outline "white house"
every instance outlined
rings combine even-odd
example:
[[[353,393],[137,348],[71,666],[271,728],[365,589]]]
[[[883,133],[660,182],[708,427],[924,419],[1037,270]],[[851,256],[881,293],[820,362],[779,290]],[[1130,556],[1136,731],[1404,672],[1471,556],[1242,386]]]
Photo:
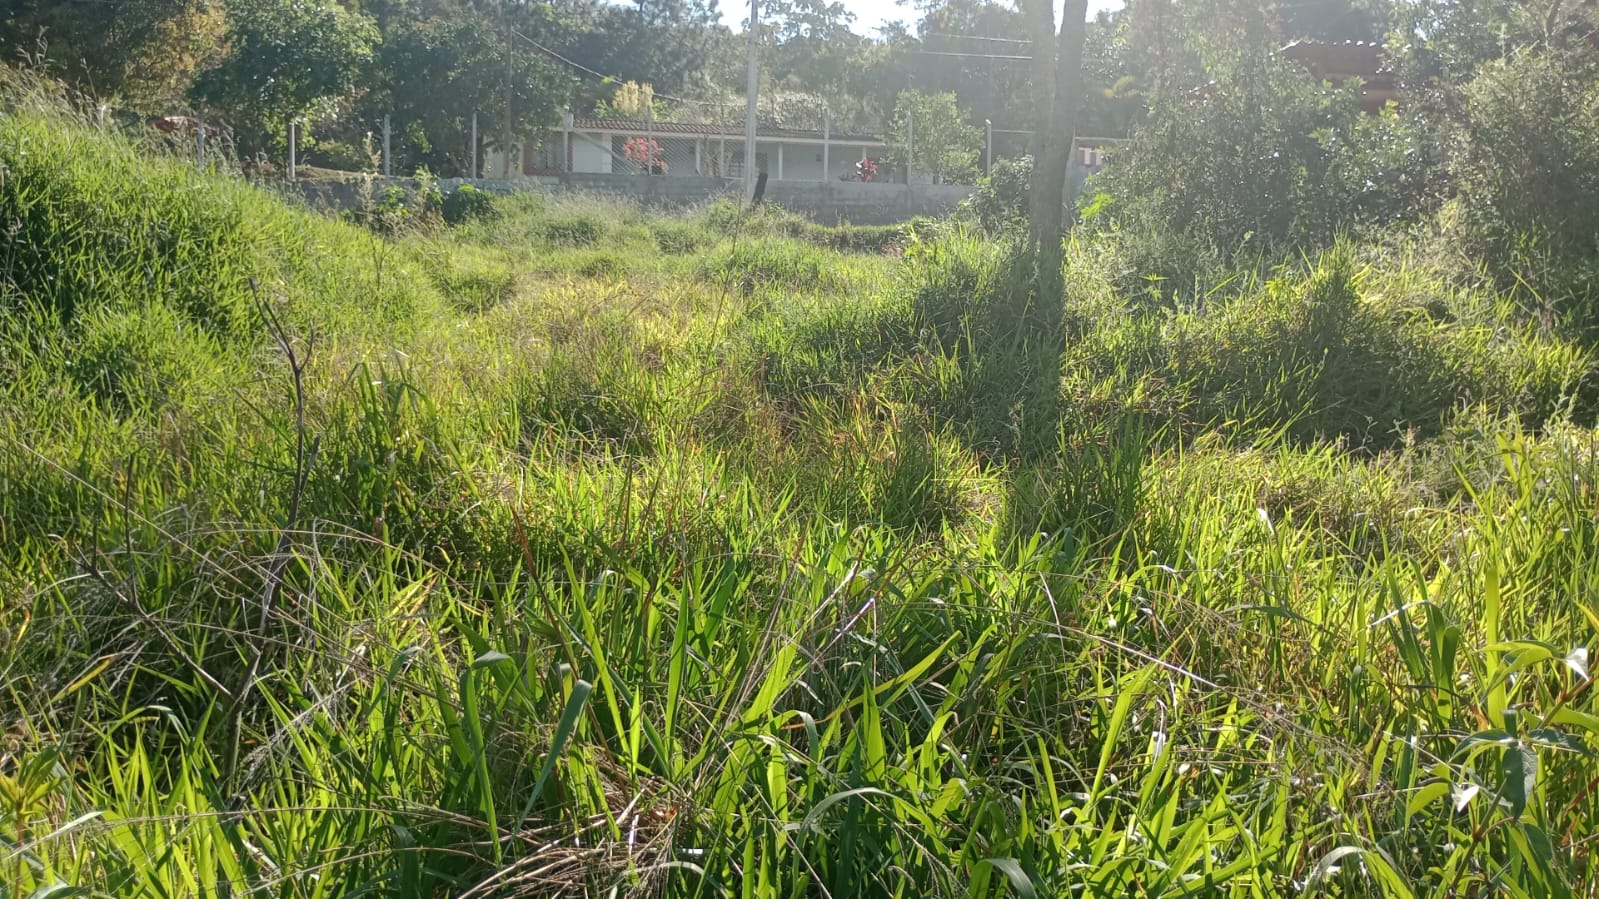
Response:
[[[744,134],[742,125],[567,117],[539,147],[527,142],[520,150],[520,165],[514,166],[511,178],[567,174],[644,174],[648,171],[667,177],[742,177],[744,166]],[[768,127],[759,127],[757,134],[756,168],[776,181],[838,181],[852,174],[859,159],[883,157],[888,148],[882,138],[867,134]],[[499,178],[504,163],[497,150],[488,152],[484,174]]]

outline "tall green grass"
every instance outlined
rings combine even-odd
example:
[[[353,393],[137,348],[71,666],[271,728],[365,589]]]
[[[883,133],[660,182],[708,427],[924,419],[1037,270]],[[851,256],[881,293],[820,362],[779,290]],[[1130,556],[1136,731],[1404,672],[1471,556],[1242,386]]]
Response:
[[[1599,469],[1587,352],[1517,320],[1496,297],[1447,293],[1422,272],[1340,251],[1177,311],[1129,303],[1081,247],[1062,272],[1038,271],[1030,255],[948,229],[919,228],[892,252],[834,252],[770,212],[742,227],[723,206],[671,218],[594,202],[520,196],[461,228],[378,238],[43,111],[0,121],[0,207],[27,241],[0,262],[0,715],[0,896],[353,896],[1580,896],[1595,882],[1594,709],[1588,658],[1599,617]]]

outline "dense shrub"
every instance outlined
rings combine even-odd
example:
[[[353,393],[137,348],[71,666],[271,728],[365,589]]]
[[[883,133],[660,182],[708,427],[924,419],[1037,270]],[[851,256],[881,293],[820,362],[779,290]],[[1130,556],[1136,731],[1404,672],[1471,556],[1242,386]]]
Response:
[[[990,174],[978,180],[974,194],[961,204],[961,212],[975,220],[984,230],[997,233],[1024,225],[1028,214],[1030,183],[1033,163],[1031,155],[1013,159],[1003,159],[994,163]]]
[[[1114,155],[1083,202],[1082,218],[1090,231],[1117,243],[1124,271],[1120,286],[1134,292],[1147,282],[1182,291],[1220,279],[1219,271],[1241,256],[1277,258],[1297,250],[1327,247],[1341,234],[1422,214],[1428,171],[1414,144],[1415,136],[1397,115],[1365,116],[1360,111],[1356,86],[1326,87],[1283,59],[1261,56],[1238,65],[1193,96],[1173,96],[1157,105],[1130,145]]]
[[[468,184],[462,184],[442,198],[440,206],[442,216],[446,223],[453,226],[460,225],[472,220],[491,218],[497,214],[492,195],[485,191]]]
[[[380,160],[369,147],[341,141],[326,140],[318,141],[306,156],[307,164],[324,168],[348,172],[375,172],[378,168]]]
[[[1599,133],[1599,61],[1582,65],[1551,54],[1527,53],[1511,59],[1486,63],[1466,90],[1465,107],[1451,173],[1457,186],[1461,215],[1453,236],[1509,283],[1524,283],[1584,330],[1599,327],[1599,292],[1593,279],[1599,272],[1599,159],[1593,152],[1593,136]]]

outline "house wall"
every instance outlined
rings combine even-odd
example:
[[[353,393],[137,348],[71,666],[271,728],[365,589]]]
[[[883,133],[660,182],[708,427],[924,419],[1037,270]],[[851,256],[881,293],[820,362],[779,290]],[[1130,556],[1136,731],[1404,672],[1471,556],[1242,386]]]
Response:
[[[823,144],[817,143],[781,142],[783,147],[782,181],[841,181],[846,173],[852,173],[854,164],[864,156],[880,156],[885,152],[883,147],[864,147],[859,144],[832,143],[827,150],[827,171],[823,169]],[[778,179],[777,142],[759,145],[761,151],[768,153],[768,170],[771,180]]]
[[[833,143],[828,150],[828,171],[823,171],[822,144],[764,140],[757,143],[757,153],[765,155],[769,182],[778,180],[778,147],[782,145],[783,157],[782,181],[840,181],[863,156],[882,156],[883,147],[869,147],[856,143]],[[724,142],[714,137],[701,139],[672,136],[656,138],[668,165],[666,177],[692,177],[715,174],[716,156]],[[612,154],[617,136],[608,133],[590,132],[572,132],[572,170],[574,174],[628,174],[626,165]],[[743,138],[729,137],[725,141],[729,172],[737,172],[743,149]],[[702,140],[700,160],[696,166],[695,145]]]
[[[790,181],[828,181],[822,169],[822,146],[818,144],[784,143],[782,147],[784,156],[783,179]],[[774,150],[773,177],[776,177]]]
[[[572,170],[576,173],[610,174],[613,170],[613,159],[610,148],[610,135],[576,132],[572,133]]]

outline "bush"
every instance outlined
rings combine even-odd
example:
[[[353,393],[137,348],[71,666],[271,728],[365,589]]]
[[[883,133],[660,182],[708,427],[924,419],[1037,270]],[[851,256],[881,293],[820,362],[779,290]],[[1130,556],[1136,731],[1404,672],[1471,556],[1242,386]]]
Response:
[[[991,174],[978,180],[975,193],[961,204],[961,215],[974,220],[985,231],[996,233],[1025,225],[1028,216],[1030,183],[1033,161],[1031,155],[1018,158],[1000,160],[992,166]]]
[[[1593,67],[1571,66],[1548,54],[1529,53],[1484,65],[1466,91],[1465,118],[1450,171],[1458,188],[1461,214],[1456,234],[1470,255],[1487,260],[1491,268],[1508,283],[1529,284],[1540,299],[1554,305],[1565,318],[1584,332],[1599,329],[1599,291],[1593,278],[1599,268],[1599,159],[1592,151],[1593,136],[1599,133],[1599,80]]]
[[[1214,258],[1229,266],[1235,258],[1281,258],[1296,251],[1326,248],[1342,233],[1422,216],[1430,180],[1428,161],[1416,146],[1418,137],[1397,115],[1363,116],[1354,84],[1329,89],[1281,58],[1262,56],[1234,66],[1200,96],[1176,95],[1155,106],[1150,120],[1093,181],[1097,191],[1083,197],[1082,220],[1089,230],[1113,242],[1126,242],[1124,291],[1138,292],[1147,278],[1182,289],[1208,279],[1200,263]]]
[[[306,164],[323,168],[349,172],[375,172],[379,165],[379,159],[371,152],[370,148],[340,141],[318,141],[306,156]]]
[[[441,211],[444,221],[451,226],[457,226],[473,220],[494,218],[496,214],[492,194],[468,184],[463,184],[442,198]]]
[[[437,226],[442,219],[443,196],[435,181],[423,174],[413,188],[396,183],[387,185],[365,206],[348,214],[349,219],[381,234],[394,235],[415,230],[426,230]]]

